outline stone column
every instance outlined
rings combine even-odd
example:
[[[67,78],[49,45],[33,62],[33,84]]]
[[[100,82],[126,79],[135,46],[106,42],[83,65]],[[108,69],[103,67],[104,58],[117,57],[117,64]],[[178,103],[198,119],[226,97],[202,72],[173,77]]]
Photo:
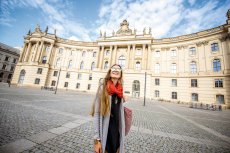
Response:
[[[111,44],[110,49],[110,56],[111,54],[110,58],[110,62],[109,60],[110,66],[111,68],[112,65],[113,53],[114,52],[113,47]]]
[[[49,59],[51,59],[50,56],[51,55],[53,55],[53,46],[54,44],[52,42],[51,44],[48,57],[47,58],[47,62],[49,65],[51,60]]]
[[[143,44],[142,49],[142,57],[141,64],[141,68],[143,71],[146,67],[146,53],[145,48],[146,50],[146,46],[147,45]]]
[[[146,69],[149,70],[151,69],[151,62],[152,58],[151,54],[152,56],[151,51],[151,46],[149,43],[147,53],[147,64]]]
[[[98,49],[97,60],[97,68],[101,68],[99,67],[100,63],[101,51],[101,47],[99,45]]]
[[[24,57],[24,55],[27,49],[28,43],[25,42],[21,53],[20,55],[19,62],[23,62],[22,61]]]
[[[114,46],[113,56],[112,65],[115,64],[116,64],[117,54],[117,46]]]
[[[42,48],[44,43],[44,41],[41,41],[41,43],[37,52],[36,58],[36,62],[39,62],[40,57],[42,52]]]
[[[130,48],[131,48],[129,44],[127,47],[127,61],[126,66],[127,64],[126,68],[130,69],[130,63],[129,65],[130,61]]]
[[[31,48],[31,42],[29,42],[29,44],[25,54],[24,61],[24,62],[27,61],[27,58]]]
[[[133,44],[132,47],[130,54],[130,65],[129,63],[130,69],[134,69],[134,60],[135,48],[135,44]]]
[[[99,63],[99,68],[102,69],[104,56],[104,46],[101,46],[101,51]]]
[[[34,52],[33,58],[32,61],[34,62],[36,58],[37,53],[38,49],[37,51],[39,43],[40,42],[37,42],[33,52]]]

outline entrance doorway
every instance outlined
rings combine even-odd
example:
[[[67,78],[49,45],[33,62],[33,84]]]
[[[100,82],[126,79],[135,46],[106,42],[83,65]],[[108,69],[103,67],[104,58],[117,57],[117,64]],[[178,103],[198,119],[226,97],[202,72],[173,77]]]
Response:
[[[138,80],[134,80],[133,82],[132,89],[132,97],[139,98],[140,96],[140,82]]]
[[[26,73],[24,69],[22,70],[21,70],[18,82],[18,84],[23,84],[23,83],[25,76]]]

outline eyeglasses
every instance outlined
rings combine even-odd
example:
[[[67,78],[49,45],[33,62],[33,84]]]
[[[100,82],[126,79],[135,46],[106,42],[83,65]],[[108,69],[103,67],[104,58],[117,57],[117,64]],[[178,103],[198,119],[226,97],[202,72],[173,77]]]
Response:
[[[121,72],[121,69],[119,68],[111,68],[111,71],[116,71]]]

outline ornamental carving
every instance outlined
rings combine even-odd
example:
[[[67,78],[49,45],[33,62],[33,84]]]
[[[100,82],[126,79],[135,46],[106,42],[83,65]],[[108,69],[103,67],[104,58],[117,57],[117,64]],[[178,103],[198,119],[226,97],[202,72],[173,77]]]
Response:
[[[120,25],[120,29],[115,33],[118,35],[131,35],[132,34],[132,30],[130,29],[129,28],[129,22],[128,24],[127,20],[124,20]]]

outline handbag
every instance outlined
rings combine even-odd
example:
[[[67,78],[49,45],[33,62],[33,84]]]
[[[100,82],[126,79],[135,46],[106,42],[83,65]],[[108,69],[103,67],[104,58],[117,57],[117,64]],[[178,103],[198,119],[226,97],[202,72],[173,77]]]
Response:
[[[124,111],[125,125],[125,137],[127,135],[130,130],[132,122],[132,110],[126,107],[124,107]]]

